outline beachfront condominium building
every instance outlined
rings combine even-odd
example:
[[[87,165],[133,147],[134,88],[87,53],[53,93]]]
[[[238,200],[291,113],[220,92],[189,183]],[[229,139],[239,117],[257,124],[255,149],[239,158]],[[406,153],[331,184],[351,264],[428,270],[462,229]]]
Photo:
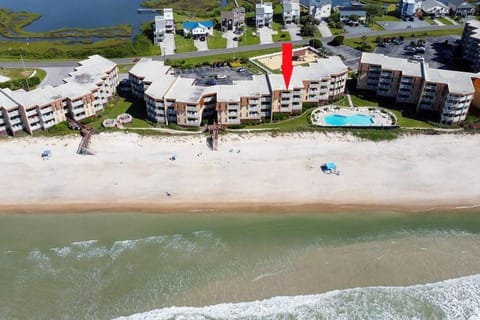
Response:
[[[464,121],[470,106],[480,106],[480,87],[475,85],[480,77],[480,73],[471,73],[430,68],[423,60],[412,60],[388,57],[382,54],[368,53],[363,53],[358,68],[357,89],[366,90],[375,93],[377,97],[391,100],[401,105],[414,105],[416,111],[428,111],[438,113],[440,122],[446,124],[456,124]]]
[[[265,2],[264,4],[263,0],[261,3],[257,3],[256,5],[255,16],[256,27],[259,28],[266,26],[264,27],[271,27],[273,22],[273,6],[271,2]]]
[[[259,121],[272,118],[272,114],[278,112],[292,114],[302,112],[302,103],[307,102],[322,104],[339,97],[344,93],[347,75],[347,68],[339,57],[322,58],[308,66],[296,66],[293,71],[291,82],[289,88],[285,88],[282,76],[278,74],[254,75],[249,78],[241,80],[235,80],[224,84],[208,83],[201,83],[195,78],[175,76],[171,70],[160,61],[154,61],[148,58],[141,59],[130,71],[130,80],[132,84],[132,93],[134,97],[145,100],[148,119],[161,124],[175,123],[185,126],[200,126],[203,122],[215,120],[220,123],[227,125],[234,125],[249,121]]]
[[[77,120],[81,120],[93,116],[102,111],[115,92],[118,81],[118,68],[115,63],[98,55],[94,55],[85,60],[79,62],[78,66],[64,79],[64,83],[55,87],[47,86],[28,91],[22,89],[13,91],[9,89],[0,89],[0,134],[5,133],[14,135],[20,132],[25,131],[31,134],[37,129],[46,129],[66,120],[67,116]]]
[[[480,21],[476,20],[470,20],[466,22],[462,36],[461,42],[463,59],[469,64],[473,72],[480,72]]]
[[[284,0],[282,1],[283,11],[283,20],[284,24],[288,24],[292,23],[299,24],[300,20],[300,7],[299,0]]]
[[[159,45],[164,39],[166,33],[175,33],[175,24],[174,20],[173,9],[169,8],[165,8],[163,11],[163,15],[159,16],[155,16],[154,25],[153,36],[155,45]]]
[[[300,2],[304,7],[308,8],[309,12],[310,15],[319,20],[325,19],[329,17],[330,17],[332,8],[332,1],[330,0],[301,0]]]

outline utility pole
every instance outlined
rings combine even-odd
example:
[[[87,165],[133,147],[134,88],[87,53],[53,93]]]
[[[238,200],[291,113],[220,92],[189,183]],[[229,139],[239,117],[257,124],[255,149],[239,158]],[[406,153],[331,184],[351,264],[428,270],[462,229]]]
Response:
[[[25,66],[22,51],[23,53],[23,47],[20,53],[21,59],[21,60],[24,72],[26,71],[26,70]],[[29,78],[26,78],[27,91],[29,91],[30,90],[28,82],[29,80]]]

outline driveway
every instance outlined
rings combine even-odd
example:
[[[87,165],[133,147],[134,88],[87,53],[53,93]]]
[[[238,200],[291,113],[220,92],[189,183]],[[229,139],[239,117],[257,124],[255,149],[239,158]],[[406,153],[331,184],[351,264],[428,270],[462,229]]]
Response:
[[[164,40],[160,43],[161,53],[163,55],[173,55],[175,52],[175,45],[174,34],[172,33],[166,33],[165,36]]]
[[[331,37],[332,35],[332,34],[329,28],[327,23],[323,21],[317,26],[323,38],[324,37]]]
[[[267,27],[257,28],[257,32],[259,35],[261,44],[264,44],[273,43],[273,39],[272,36],[273,34],[277,34],[277,31],[274,31],[270,28]]]
[[[201,41],[197,39],[198,40],[194,40],[194,45],[197,49],[197,51],[207,51],[208,49],[208,45],[206,39],[205,41]]]
[[[291,41],[295,41],[304,39],[300,36],[300,28],[298,25],[291,23],[293,24],[286,24],[286,28],[290,35],[290,37]]]
[[[226,49],[227,48],[234,48],[238,47],[238,41],[233,40],[233,38],[239,37],[238,35],[234,34],[235,33],[231,30],[228,31],[222,34],[222,37],[226,39],[227,39]]]
[[[346,25],[342,28],[344,28],[346,33],[351,34],[358,34],[362,33],[371,32],[372,30],[371,28],[367,27],[364,25],[361,24],[355,27]]]

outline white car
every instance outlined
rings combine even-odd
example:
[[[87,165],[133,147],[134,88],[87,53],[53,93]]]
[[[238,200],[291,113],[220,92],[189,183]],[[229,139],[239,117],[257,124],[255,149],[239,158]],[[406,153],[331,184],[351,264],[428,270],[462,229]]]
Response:
[[[216,78],[219,79],[226,79],[227,77],[227,75],[223,74],[219,74],[221,75],[216,75]]]

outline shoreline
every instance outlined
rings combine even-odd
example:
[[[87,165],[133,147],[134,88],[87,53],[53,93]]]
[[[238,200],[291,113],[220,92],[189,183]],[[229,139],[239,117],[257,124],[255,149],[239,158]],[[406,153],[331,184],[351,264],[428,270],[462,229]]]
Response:
[[[480,204],[465,205],[452,202],[441,204],[421,203],[405,205],[400,203],[382,204],[343,204],[321,203],[220,203],[213,204],[209,203],[170,204],[130,202],[131,203],[113,203],[109,204],[101,203],[36,203],[8,205],[0,204],[0,215],[5,214],[107,214],[139,213],[154,214],[220,214],[227,213],[250,214],[326,214],[363,212],[392,214],[399,213],[411,214],[432,212],[453,214],[458,213],[480,211]]]
[[[0,213],[124,212],[174,213],[205,212],[314,213],[331,212],[389,211],[410,212],[451,211],[480,208],[480,173],[478,169],[480,150],[480,141],[476,136],[462,135],[425,135],[407,136],[391,141],[371,142],[346,134],[313,132],[276,135],[264,134],[229,134],[220,136],[218,152],[208,149],[205,136],[160,137],[121,133],[95,135],[90,145],[96,156],[83,156],[75,154],[81,137],[71,136],[60,138],[11,139],[0,141],[0,165],[3,174],[0,186]],[[324,174],[320,168],[325,162],[335,162],[341,175]],[[41,155],[44,150],[51,150],[52,155],[49,160],[42,160]]]

